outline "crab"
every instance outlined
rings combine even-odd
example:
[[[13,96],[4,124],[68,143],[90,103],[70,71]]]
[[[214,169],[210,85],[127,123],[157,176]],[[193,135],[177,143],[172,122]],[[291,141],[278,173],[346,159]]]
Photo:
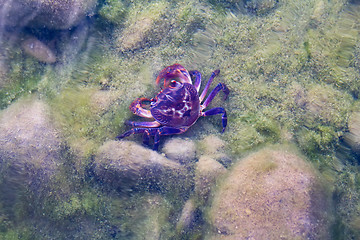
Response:
[[[218,107],[205,111],[204,110],[221,90],[224,92],[224,100],[228,97],[229,90],[224,83],[218,83],[205,100],[205,97],[213,80],[220,72],[220,70],[214,70],[200,96],[199,93],[201,82],[201,74],[198,70],[188,71],[181,65],[176,63],[163,69],[159,74],[156,80],[157,86],[164,80],[164,83],[156,97],[151,99],[145,98],[139,98],[132,102],[129,108],[133,113],[141,117],[152,119],[153,121],[140,122],[128,121],[124,123],[133,127],[133,128],[115,138],[119,140],[134,134],[143,134],[143,144],[149,145],[150,136],[154,136],[154,142],[153,149],[158,150],[161,135],[171,135],[184,133],[202,116],[208,116],[222,114],[222,132],[224,132],[227,125],[227,115],[224,108]],[[146,103],[150,103],[150,107],[145,107]],[[194,78],[194,83],[191,82]]]

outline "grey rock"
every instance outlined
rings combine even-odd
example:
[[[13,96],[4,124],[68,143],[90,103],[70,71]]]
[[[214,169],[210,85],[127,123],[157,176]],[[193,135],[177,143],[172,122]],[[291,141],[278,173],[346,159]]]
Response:
[[[98,178],[119,190],[127,190],[140,184],[140,185],[145,184],[145,185],[152,184],[169,189],[173,188],[176,186],[184,186],[187,180],[186,171],[179,163],[173,162],[156,152],[129,141],[108,141],[101,146],[98,151],[95,160],[95,173]]]
[[[167,158],[174,160],[182,164],[184,164],[195,161],[196,156],[196,146],[194,142],[190,140],[181,139],[177,138],[174,138],[167,141],[162,149],[165,154]]]
[[[61,162],[61,142],[57,131],[51,122],[48,112],[48,106],[43,102],[38,100],[30,99],[20,100],[0,113],[0,173],[4,181],[13,184],[19,184],[30,188],[36,192],[45,189],[52,178],[58,173]]]
[[[224,166],[212,158],[212,157],[204,155],[205,156],[201,156],[199,160],[196,164],[195,177],[195,193],[196,193],[199,200],[200,201],[206,202],[208,200],[211,189],[216,182],[216,179],[227,172],[227,171]]]
[[[97,0],[69,0],[65,1],[59,0],[0,0],[0,14],[3,18],[0,22],[2,27],[5,26],[21,27],[25,26],[40,27],[45,27],[51,29],[67,29],[77,25],[80,21],[92,12],[97,4]]]
[[[191,231],[192,226],[195,224],[196,211],[196,207],[195,200],[191,198],[192,199],[187,200],[183,208],[179,219],[176,226],[178,233],[186,233],[190,231]]]

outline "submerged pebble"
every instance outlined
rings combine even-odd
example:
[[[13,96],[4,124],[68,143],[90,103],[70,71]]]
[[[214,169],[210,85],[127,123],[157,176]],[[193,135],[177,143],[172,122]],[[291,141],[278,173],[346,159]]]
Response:
[[[216,182],[216,181],[219,177],[227,172],[225,168],[225,167],[215,160],[210,156],[201,156],[199,160],[196,164],[195,179],[195,192],[198,197],[199,200],[202,201],[206,202],[208,199],[212,188]]]
[[[61,143],[57,131],[54,127],[48,115],[48,107],[43,101],[32,100],[21,100],[0,113],[0,176],[4,177],[6,182],[17,185],[24,185],[36,192],[40,192],[45,188],[47,188],[51,178],[58,174],[61,161]]]
[[[51,64],[56,62],[56,57],[53,51],[45,44],[38,39],[34,37],[30,37],[23,41],[21,45],[23,50],[29,55],[35,58],[41,62],[47,63]]]
[[[167,141],[166,142],[162,150],[169,159],[174,160],[182,164],[184,164],[189,163],[194,161],[196,157],[196,147],[194,142],[190,140],[181,139],[177,138],[174,138]]]
[[[180,232],[184,233],[189,232],[195,223],[196,213],[196,205],[194,201],[196,201],[194,199],[190,199],[188,200],[187,200],[183,208],[179,219],[176,226],[177,231]]]
[[[154,184],[168,189],[175,187],[179,188],[184,187],[187,180],[186,171],[180,164],[169,160],[158,153],[147,148],[141,146],[133,142],[125,141],[109,141],[103,144],[99,149],[95,159],[95,173],[98,178],[119,190],[125,190],[125,191],[138,185],[150,185]]]

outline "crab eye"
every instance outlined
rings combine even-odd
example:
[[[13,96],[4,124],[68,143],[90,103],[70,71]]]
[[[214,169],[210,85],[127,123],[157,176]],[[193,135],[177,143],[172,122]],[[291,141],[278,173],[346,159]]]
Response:
[[[172,87],[176,87],[177,82],[174,80],[171,81],[169,86]]]

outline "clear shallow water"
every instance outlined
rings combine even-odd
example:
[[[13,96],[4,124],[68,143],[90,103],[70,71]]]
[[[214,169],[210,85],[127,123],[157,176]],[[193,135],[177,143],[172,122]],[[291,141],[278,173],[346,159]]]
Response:
[[[78,5],[70,2],[70,8],[60,5],[36,5],[36,1],[4,1],[1,8],[0,98],[2,111],[1,115],[0,186],[0,236],[6,239],[66,239],[73,235],[80,239],[166,239],[175,238],[202,239],[219,230],[207,214],[211,212],[212,198],[207,198],[196,186],[200,159],[210,155],[214,165],[205,165],[205,170],[214,169],[211,173],[225,171],[231,173],[233,165],[249,154],[272,144],[294,144],[299,151],[319,172],[335,199],[328,211],[333,228],[332,239],[355,239],[359,236],[358,219],[359,178],[357,148],[357,122],[352,120],[358,111],[359,45],[359,6],[357,2],[336,1],[329,3],[323,1],[283,2],[267,1],[227,2],[167,1],[131,2],[121,1],[89,2]],[[213,81],[226,83],[231,92],[227,101],[223,101],[221,96],[216,97],[210,107],[224,107],[228,113],[227,131],[221,135],[221,117],[200,118],[185,134],[162,138],[159,153],[152,153],[145,148],[111,142],[119,134],[130,128],[122,124],[126,120],[143,121],[132,115],[127,106],[138,97],[154,97],[160,89],[153,83],[163,67],[179,62],[189,70],[198,69],[202,74],[203,86],[214,69],[220,69],[220,76]],[[127,160],[133,172],[125,174],[121,164],[114,168],[119,159]],[[142,142],[142,135],[128,138],[131,144]],[[176,138],[185,142],[170,144]],[[186,223],[185,213],[189,214],[190,222]]]

